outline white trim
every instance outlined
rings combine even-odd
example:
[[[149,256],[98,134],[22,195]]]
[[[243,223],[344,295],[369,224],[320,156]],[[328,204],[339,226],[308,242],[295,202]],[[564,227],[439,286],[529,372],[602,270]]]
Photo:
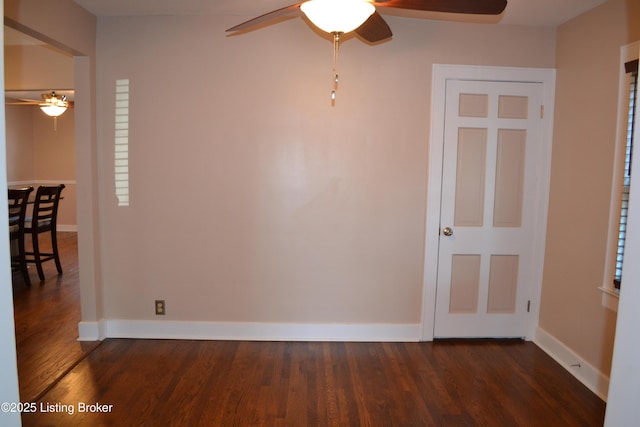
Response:
[[[0,235],[0,276],[0,343],[0,385],[0,402],[20,402],[19,383],[17,364],[14,313],[10,261],[10,248],[8,227],[4,221]],[[3,103],[0,107],[0,186],[6,188],[7,173],[5,106]],[[7,426],[22,426],[20,412],[4,411],[0,411],[0,423]],[[4,91],[5,64],[3,55],[0,59],[0,88]],[[0,216],[5,221],[8,216],[7,204],[0,208]],[[0,3],[0,12],[4,13],[4,5]],[[0,34],[0,42],[4,43],[4,34]]]
[[[531,301],[531,321],[525,338],[529,340],[533,338],[539,317],[539,303],[541,293],[548,206],[555,97],[555,69],[445,65],[434,64],[433,69],[430,142],[429,147],[428,191],[427,195],[423,284],[423,307],[421,340],[432,341],[435,322],[436,289],[438,258],[440,215],[444,129],[444,110],[447,80],[475,80],[482,81],[542,83],[543,90],[544,117],[542,123],[542,140],[546,145],[541,161],[545,170],[539,175],[541,192],[537,196],[540,209],[536,219],[535,229],[543,231],[536,234],[533,243],[534,263],[537,267],[535,277],[531,277],[531,286],[529,297]]]
[[[103,321],[93,322],[84,322],[80,321],[78,325],[78,329],[79,333],[78,341],[93,341],[102,340],[106,337],[104,332],[105,326]]]
[[[321,324],[247,323],[189,321],[141,320],[107,319],[97,323],[89,322],[81,322],[78,328],[82,328],[81,337],[99,337],[100,324],[104,325],[102,338],[172,339],[275,341],[317,341],[356,342],[418,342],[420,335],[420,324]]]
[[[613,287],[601,287],[597,288],[602,292],[602,298],[601,302],[602,306],[606,308],[615,312],[619,311],[618,310],[619,298],[619,293],[615,291]]]
[[[61,184],[68,185],[76,185],[76,180],[27,180],[25,181],[12,181],[7,183],[9,187],[15,186],[36,185],[57,185]]]
[[[640,301],[640,265],[637,261],[640,257],[640,175],[635,168],[631,176],[627,236],[625,250],[626,258],[635,261],[624,263],[622,274],[622,282],[632,286],[622,285],[620,292],[620,303],[616,323],[615,343],[614,347],[611,371],[610,386],[608,390],[609,402],[606,409],[604,427],[637,426],[640,419],[640,406],[637,399],[640,394],[640,371],[637,364],[640,359],[640,343],[638,329],[640,322],[640,312],[638,308]],[[640,164],[640,150],[634,150],[632,162],[636,165]],[[634,129],[634,141],[640,141],[640,129],[637,125]],[[640,124],[640,109],[636,109],[634,121]],[[636,47],[640,52],[640,43]]]
[[[541,328],[537,328],[533,342],[562,366],[588,388],[606,402],[609,386],[609,377],[607,376],[583,359],[558,339]]]
[[[32,181],[11,181],[6,183],[8,187],[13,187],[24,186],[33,185],[34,182]]]

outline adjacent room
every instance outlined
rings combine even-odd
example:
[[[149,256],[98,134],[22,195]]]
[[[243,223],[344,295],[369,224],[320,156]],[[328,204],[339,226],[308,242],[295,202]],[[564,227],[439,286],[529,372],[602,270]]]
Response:
[[[19,402],[26,377],[16,366],[16,341],[21,342],[16,295],[24,300],[57,289],[71,289],[73,313],[63,327],[73,353],[34,395],[39,406],[33,415],[3,414],[8,424],[113,424],[129,411],[136,420],[154,422],[154,410],[167,400],[176,411],[155,411],[173,423],[274,425],[283,424],[447,425],[505,424],[548,425],[554,413],[567,425],[627,425],[640,414],[630,398],[639,389],[638,377],[629,374],[639,349],[632,303],[638,301],[634,284],[636,240],[619,224],[634,221],[620,198],[634,188],[625,177],[629,124],[636,120],[637,65],[640,48],[640,3],[636,0],[543,1],[497,0],[454,2],[465,14],[444,0],[372,2],[352,0],[369,11],[354,30],[323,30],[306,8],[318,0],[291,5],[277,1],[208,1],[4,0],[4,163],[7,187],[65,184],[58,228],[68,254],[60,277],[51,264],[44,281],[30,268],[31,287],[4,265],[2,334],[3,400]],[[70,107],[56,119],[43,115],[38,105],[16,105],[53,91],[69,95]],[[498,412],[500,400],[512,409]]]

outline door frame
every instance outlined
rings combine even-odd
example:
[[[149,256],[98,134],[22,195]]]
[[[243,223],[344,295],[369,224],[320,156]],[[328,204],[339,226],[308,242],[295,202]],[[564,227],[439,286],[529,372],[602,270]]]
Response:
[[[541,134],[541,141],[545,146],[542,152],[540,180],[536,197],[539,210],[535,215],[533,250],[536,275],[532,278],[533,288],[528,290],[531,301],[531,315],[525,339],[529,340],[533,339],[539,318],[539,306],[542,284],[549,194],[555,93],[555,69],[452,65],[434,64],[432,70],[432,88],[431,121],[429,149],[426,217],[423,280],[423,296],[421,341],[432,341],[434,336],[438,265],[442,176],[443,164],[446,84],[448,80],[461,80],[502,82],[542,83],[543,116]]]

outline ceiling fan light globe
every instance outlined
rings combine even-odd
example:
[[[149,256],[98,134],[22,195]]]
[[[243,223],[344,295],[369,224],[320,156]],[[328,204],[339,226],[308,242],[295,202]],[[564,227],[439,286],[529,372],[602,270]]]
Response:
[[[40,109],[47,115],[51,117],[57,117],[63,114],[67,109],[67,107],[53,104],[42,104],[44,105],[40,105]]]
[[[354,30],[364,23],[375,11],[374,5],[365,0],[309,0],[299,6],[302,11],[313,24],[322,30],[329,33],[347,33]]]
[[[49,94],[47,93],[42,95],[45,103],[39,104],[40,109],[47,115],[51,117],[57,117],[63,114],[67,109],[69,104],[66,100],[66,96],[64,95],[59,98],[56,94],[54,90]]]

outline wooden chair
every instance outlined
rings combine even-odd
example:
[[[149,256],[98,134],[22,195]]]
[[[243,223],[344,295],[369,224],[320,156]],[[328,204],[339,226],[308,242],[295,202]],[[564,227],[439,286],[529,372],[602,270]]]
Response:
[[[17,253],[11,255],[11,261],[12,271],[20,271],[27,286],[31,286],[31,283],[27,266],[25,251],[25,223],[26,211],[29,195],[33,191],[33,187],[24,187],[26,188],[12,189],[8,190],[9,233],[11,242],[17,241]]]
[[[26,252],[26,262],[35,264],[41,281],[45,280],[42,263],[54,259],[58,273],[62,275],[62,268],[59,256],[57,242],[57,214],[61,192],[65,187],[64,183],[57,186],[40,186],[37,190],[33,207],[33,213],[32,218],[26,220],[25,233],[31,235],[33,252]],[[51,239],[51,252],[47,253],[41,252],[38,235],[46,232],[50,233]]]

